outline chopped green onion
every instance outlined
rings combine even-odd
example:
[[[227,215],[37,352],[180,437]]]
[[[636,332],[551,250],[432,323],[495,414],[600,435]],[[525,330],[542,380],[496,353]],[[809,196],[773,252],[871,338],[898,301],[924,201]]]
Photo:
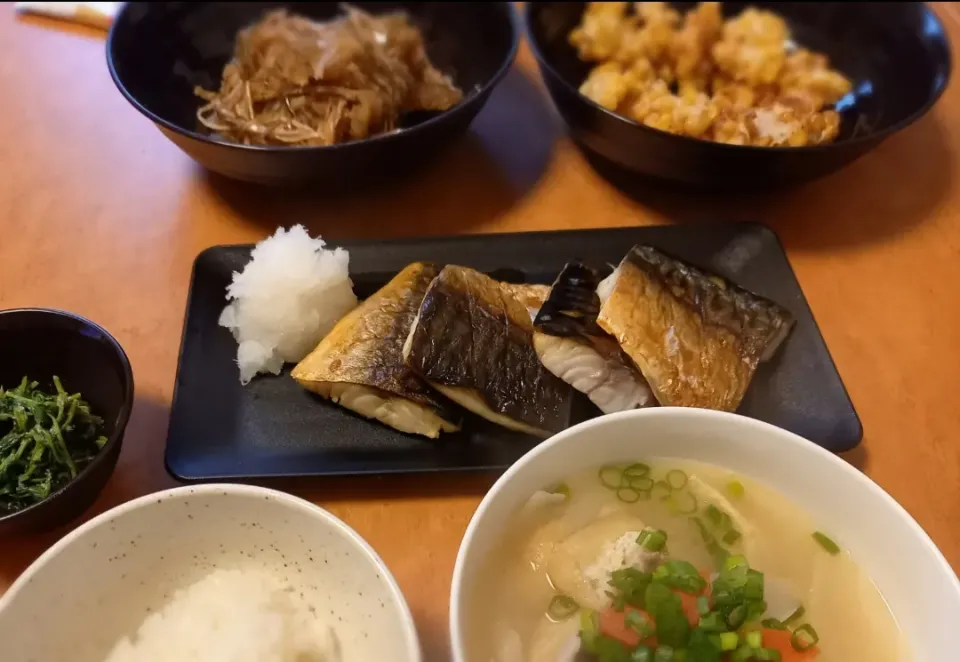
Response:
[[[690,518],[691,520],[698,528],[705,546],[717,564],[721,567],[729,556],[729,552],[721,546],[713,535],[699,517],[694,516]]]
[[[762,599],[749,603],[747,614],[747,622],[752,622],[758,620],[767,610],[767,603]]]
[[[647,587],[645,593],[646,610],[653,619],[656,626],[656,634],[659,644],[676,648],[682,648],[686,643],[690,630],[690,626],[683,609],[680,597],[665,585],[657,582],[651,582]]]
[[[663,530],[645,529],[638,535],[636,541],[640,546],[649,551],[658,552],[663,550],[667,541],[667,535]]]
[[[756,630],[746,633],[745,638],[746,645],[752,648],[757,649],[762,648],[763,644],[763,637],[761,631]]]
[[[560,621],[568,619],[579,611],[579,604],[573,599],[565,595],[555,595],[551,600],[547,609],[547,614],[553,621]]]
[[[640,500],[641,496],[640,492],[629,487],[621,487],[616,490],[617,499],[625,503],[632,504]]]
[[[657,480],[651,489],[651,496],[656,499],[663,500],[670,496],[673,490],[671,486],[664,480]]]
[[[657,567],[653,574],[653,580],[683,592],[696,595],[706,588],[707,582],[693,565],[686,561],[674,560],[669,560]]]
[[[698,614],[702,617],[707,615],[710,611],[710,599],[706,596],[699,596],[696,601]]]
[[[812,534],[812,536],[820,545],[827,552],[832,555],[836,555],[840,553],[840,547],[830,538],[822,532],[817,531]]]
[[[758,571],[750,569],[747,572],[746,581],[743,590],[745,597],[749,600],[763,600],[764,594],[764,575]]]
[[[721,633],[727,631],[728,629],[719,612],[710,612],[699,619],[698,627],[707,632]]]
[[[622,472],[625,477],[630,478],[639,478],[648,476],[652,469],[647,465],[643,463],[635,463],[626,467]]]
[[[722,540],[725,544],[729,545],[733,545],[737,543],[742,537],[739,531],[735,529],[731,529],[723,535]]]
[[[653,650],[648,646],[641,644],[632,652],[630,658],[629,657],[630,662],[653,662]]]
[[[616,592],[616,602],[622,602],[619,606],[627,604],[640,609],[644,609],[646,605],[645,600],[645,592],[652,579],[651,574],[641,571],[636,568],[628,566],[613,572],[608,583]]]
[[[598,635],[595,639],[594,645],[595,651],[594,653],[600,662],[630,662],[630,653],[624,645],[617,640],[603,635]]]
[[[801,619],[805,614],[805,609],[803,606],[799,606],[795,611],[786,618],[783,622],[785,626],[795,623]]]
[[[663,645],[657,647],[653,657],[654,662],[673,662],[675,659],[674,652],[675,654],[674,647]]]
[[[732,497],[737,498],[742,498],[745,493],[745,489],[742,483],[737,480],[733,480],[727,483],[727,491]]]
[[[598,475],[601,483],[606,487],[613,490],[620,488],[623,483],[623,471],[618,467],[611,465],[605,465],[599,469]]]
[[[777,619],[773,618],[762,619],[761,624],[764,628],[778,630],[788,630],[788,627],[781,621]]]
[[[695,496],[690,491],[682,491],[670,495],[665,500],[671,511],[675,513],[688,515],[696,513],[698,504]]]
[[[652,490],[654,483],[653,479],[647,476],[626,476],[626,481],[630,487],[639,491],[648,493]]]
[[[667,472],[665,476],[666,482],[674,489],[681,489],[687,485],[689,479],[686,473],[678,469],[674,469]]]
[[[586,651],[592,653],[596,653],[596,641],[599,634],[599,620],[596,612],[589,609],[585,609],[580,612],[580,621],[579,636],[583,646]]]
[[[755,650],[747,645],[743,645],[734,651],[729,658],[730,662],[747,662],[755,655]]]
[[[728,557],[724,565],[724,570],[735,570],[739,568],[749,568],[746,558],[742,555],[733,555]]]
[[[644,614],[638,611],[630,611],[626,613],[624,620],[625,625],[636,633],[642,638],[646,638],[650,636],[654,633],[654,626]]]
[[[725,651],[733,651],[738,647],[740,638],[737,632],[724,632],[719,635],[720,650]]]
[[[779,650],[766,648],[762,648],[754,651],[754,659],[760,662],[781,662],[782,656]]]
[[[740,604],[731,609],[727,615],[726,622],[728,626],[731,630],[737,630],[747,621],[748,611],[746,604]]]
[[[792,647],[799,652],[804,652],[814,647],[819,641],[819,637],[815,629],[810,624],[804,624],[795,629],[792,634],[790,639]]]
[[[719,526],[723,519],[724,514],[718,507],[713,504],[708,504],[704,510],[704,514],[708,521],[715,526]]]

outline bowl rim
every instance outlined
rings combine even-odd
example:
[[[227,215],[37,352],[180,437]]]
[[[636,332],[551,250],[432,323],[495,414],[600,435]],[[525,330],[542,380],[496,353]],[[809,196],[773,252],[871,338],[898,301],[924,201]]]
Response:
[[[751,428],[768,437],[778,437],[776,443],[791,445],[806,453],[819,457],[818,461],[834,464],[858,490],[870,492],[875,500],[882,502],[894,512],[903,523],[929,551],[945,581],[952,584],[953,592],[960,597],[960,579],[929,535],[905,508],[876,482],[838,456],[800,436],[771,424],[734,413],[694,408],[674,407],[654,407],[624,411],[586,420],[545,440],[526,453],[499,477],[487,492],[471,517],[458,549],[452,577],[448,615],[448,629],[454,662],[462,662],[464,656],[463,603],[465,592],[466,571],[465,567],[467,552],[477,536],[481,521],[504,486],[528,465],[535,462],[553,447],[583,434],[590,429],[599,428],[618,421],[634,419],[687,418]]]
[[[387,587],[399,608],[399,616],[407,639],[406,643],[411,662],[420,662],[422,658],[422,648],[411,609],[394,576],[385,562],[366,540],[345,522],[327,510],[301,498],[278,490],[252,485],[224,483],[210,483],[196,486],[180,486],[144,495],[116,506],[92,518],[64,536],[42,554],[24,570],[0,599],[0,612],[4,611],[18,594],[30,584],[33,578],[50,560],[64,552],[89,532],[108,524],[118,518],[134,511],[146,509],[163,502],[199,495],[218,495],[228,497],[268,498],[287,508],[298,510],[330,525],[362,551],[378,570],[379,578]]]
[[[146,107],[126,88],[116,70],[114,51],[114,40],[121,20],[133,5],[151,4],[140,2],[125,2],[121,7],[112,23],[106,39],[106,55],[107,65],[112,81],[127,101],[139,112],[160,127],[186,138],[243,152],[264,153],[281,153],[292,152],[308,154],[328,153],[360,146],[384,144],[400,140],[413,133],[445,121],[449,118],[467,113],[477,101],[497,86],[514,64],[523,32],[522,22],[512,2],[488,3],[499,5],[505,10],[511,33],[509,50],[492,77],[485,83],[464,96],[458,104],[408,129],[371,136],[363,139],[329,145],[304,146],[264,145],[249,145],[227,141],[193,130],[188,129],[161,117]]]
[[[837,147],[859,145],[876,142],[880,142],[906,128],[928,113],[940,99],[949,85],[953,68],[953,49],[949,38],[943,39],[946,52],[945,65],[945,75],[942,83],[933,95],[929,97],[923,105],[906,117],[897,122],[875,132],[823,144],[794,147],[786,146],[760,146],[727,144],[672,133],[644,125],[601,106],[581,93],[578,88],[561,75],[544,55],[532,28],[531,15],[537,5],[554,4],[541,1],[531,1],[525,3],[522,13],[523,30],[528,43],[541,72],[551,75],[569,92],[591,107],[622,126],[637,129],[649,135],[669,138],[691,145],[707,145],[711,148],[732,153],[774,153],[778,154],[793,153],[811,153],[827,151]],[[932,21],[945,36],[946,28],[936,13],[927,2],[902,4],[920,4],[927,20]]]
[[[85,317],[68,311],[50,308],[15,308],[0,311],[0,318],[25,314],[54,319],[70,319],[99,333],[108,343],[120,362],[121,376],[124,392],[123,402],[116,416],[116,425],[107,442],[90,462],[75,477],[40,501],[20,510],[0,515],[0,526],[22,516],[27,517],[44,509],[57,499],[89,477],[98,466],[107,461],[122,442],[133,407],[135,388],[132,366],[128,356],[116,338],[100,325]]]

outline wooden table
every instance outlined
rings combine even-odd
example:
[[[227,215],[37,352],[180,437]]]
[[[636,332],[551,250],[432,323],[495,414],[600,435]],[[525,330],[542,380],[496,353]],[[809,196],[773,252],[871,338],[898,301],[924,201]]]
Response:
[[[780,235],[865,427],[864,444],[848,458],[899,500],[933,537],[955,569],[960,569],[960,233],[960,74],[930,115],[839,174],[791,192],[745,198],[718,196],[690,198],[654,188],[623,191],[597,176],[565,137],[540,89],[530,55],[526,50],[474,125],[472,133],[431,168],[400,189],[352,200],[313,199],[235,185],[207,176],[117,93],[106,70],[102,34],[38,19],[16,20],[8,3],[0,9],[0,174],[0,308],[40,306],[68,309],[103,324],[126,348],[134,367],[137,396],[119,466],[94,512],[174,484],[165,472],[162,458],[191,264],[198,252],[210,245],[260,240],[280,225],[302,224],[329,239],[619,226],[726,219],[762,220]],[[448,660],[447,613],[449,583],[460,538],[491,477],[430,480],[405,478],[323,481],[301,494],[342,517],[375,547],[394,572],[415,615],[429,661]],[[0,591],[59,536],[61,532],[0,544]],[[960,10],[943,3],[937,8],[960,46]]]

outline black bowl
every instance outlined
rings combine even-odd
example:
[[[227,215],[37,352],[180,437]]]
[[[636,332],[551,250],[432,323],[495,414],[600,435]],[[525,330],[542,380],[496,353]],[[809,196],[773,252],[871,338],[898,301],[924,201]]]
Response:
[[[950,47],[944,27],[931,9],[919,2],[778,2],[722,3],[725,16],[735,15],[748,6],[771,9],[786,19],[797,43],[828,55],[830,63],[854,81],[854,91],[837,104],[842,116],[841,134],[833,144],[794,148],[774,148],[726,145],[671,134],[647,127],[605,109],[577,92],[592,65],[580,61],[566,37],[579,21],[586,3],[528,2],[524,14],[527,34],[552,100],[580,146],[616,166],[640,174],[701,187],[740,190],[799,183],[839,170],[925,114],[945,90],[951,71]],[[669,3],[684,11],[696,3]]]
[[[341,12],[338,2],[273,3],[265,2],[130,2],[119,12],[107,40],[107,64],[118,89],[134,107],[153,121],[168,138],[203,166],[231,178],[267,184],[319,184],[332,190],[411,171],[466,131],[514,60],[519,40],[519,22],[509,2],[427,3],[351,3],[374,13],[402,8],[423,31],[432,63],[451,76],[465,94],[465,100],[447,111],[408,118],[403,131],[355,142],[323,147],[245,146],[216,139],[195,119],[200,100],[192,93],[195,86],[218,89],[223,67],[231,57],[236,33],[271,9],[285,7],[299,14],[321,20],[331,19]]]
[[[109,439],[97,456],[72,481],[37,504],[0,517],[0,535],[39,531],[64,524],[82,513],[95,501],[114,470],[133,403],[134,385],[130,363],[122,348],[106,330],[84,318],[62,311],[39,309],[0,310],[0,384],[7,389],[18,385],[24,376],[40,382],[42,388],[53,389],[52,376],[58,376],[67,391],[81,393],[93,412],[104,419],[104,433]]]

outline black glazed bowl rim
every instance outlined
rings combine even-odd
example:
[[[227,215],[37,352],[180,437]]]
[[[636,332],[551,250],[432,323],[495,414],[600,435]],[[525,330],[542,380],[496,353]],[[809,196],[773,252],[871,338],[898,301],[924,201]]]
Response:
[[[579,88],[558,72],[543,54],[531,24],[531,13],[536,5],[549,3],[530,1],[525,3],[522,16],[524,31],[531,50],[539,66],[547,71],[581,101],[615,121],[619,121],[623,126],[632,127],[653,136],[658,136],[690,144],[706,145],[710,148],[730,152],[751,153],[808,153],[826,151],[839,147],[883,140],[911,125],[929,112],[942,96],[950,82],[953,66],[953,53],[950,39],[944,39],[946,53],[945,66],[946,72],[943,82],[935,93],[929,96],[926,102],[911,114],[901,120],[879,130],[862,135],[824,144],[794,147],[786,146],[763,146],[726,144],[672,133],[649,127],[601,106],[581,93]],[[927,3],[920,3],[942,32],[947,32],[943,22]]]
[[[116,416],[116,425],[107,442],[96,456],[74,478],[42,500],[25,508],[0,516],[0,526],[21,517],[25,518],[46,508],[54,501],[62,497],[73,488],[90,477],[97,466],[107,461],[116,447],[121,445],[132,409],[134,397],[134,383],[132,367],[128,357],[120,344],[106,329],[85,317],[63,310],[48,308],[16,308],[0,310],[0,318],[26,314],[47,317],[55,327],[59,320],[66,318],[93,330],[105,339],[119,360],[122,371],[120,376],[124,392],[123,402]],[[102,491],[104,485],[97,490]]]
[[[445,121],[452,117],[468,111],[474,101],[496,86],[511,68],[516,58],[523,32],[521,20],[511,2],[490,3],[505,7],[511,31],[511,46],[494,75],[478,89],[472,90],[461,102],[425,121],[402,131],[376,135],[363,139],[329,145],[303,146],[269,145],[248,145],[219,139],[213,136],[186,128],[162,118],[141,104],[136,97],[127,90],[116,71],[113,45],[117,29],[123,17],[133,3],[128,2],[123,4],[113,21],[106,40],[106,56],[109,73],[115,85],[127,101],[143,115],[159,126],[187,138],[239,151],[269,153],[285,153],[294,151],[298,153],[328,153],[369,144],[387,144]]]

